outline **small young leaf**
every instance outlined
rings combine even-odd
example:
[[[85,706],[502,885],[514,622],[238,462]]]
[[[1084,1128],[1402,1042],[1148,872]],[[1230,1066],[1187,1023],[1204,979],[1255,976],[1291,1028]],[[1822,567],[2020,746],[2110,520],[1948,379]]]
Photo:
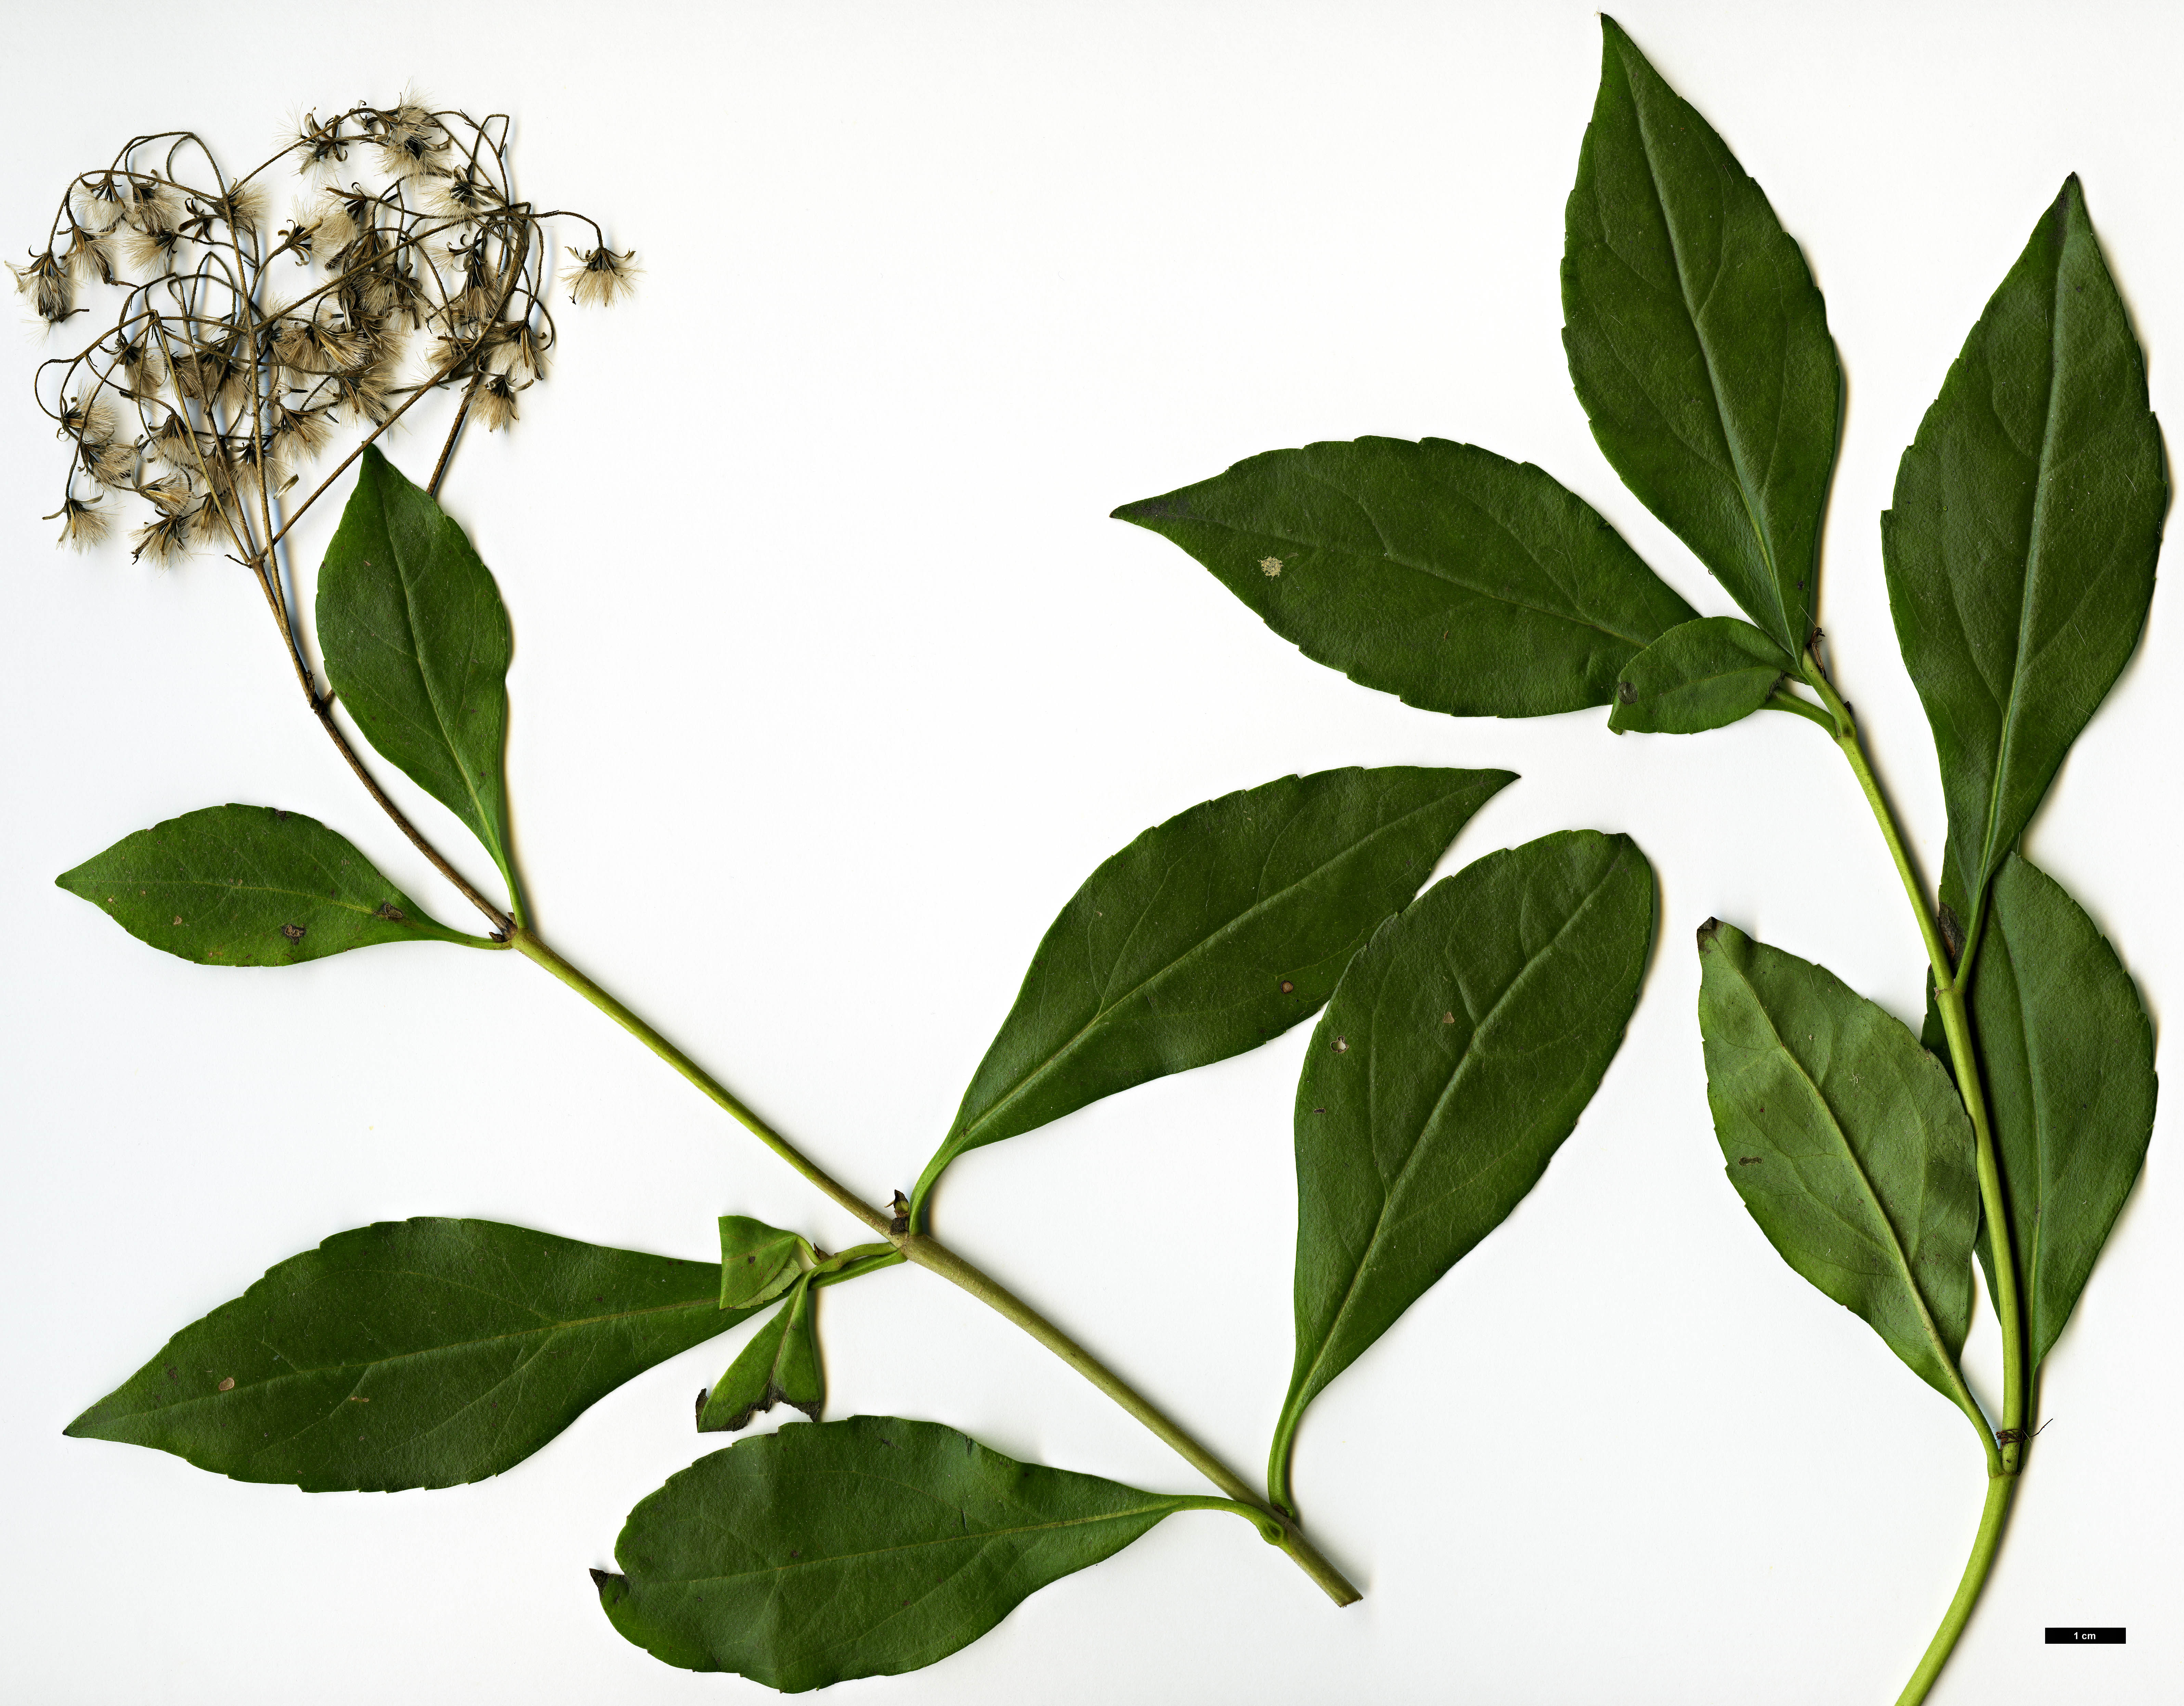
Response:
[[[1755,626],[1734,618],[1717,617],[1691,621],[1673,630],[1629,661],[1618,681],[1609,725],[1613,731],[1688,734],[1726,726],[1761,709],[1792,663],[1774,642]]]
[[[1594,510],[1535,465],[1512,463],[1479,447],[1431,439],[1417,443],[1378,437],[1271,452],[1238,464],[1216,478],[1116,509],[1113,515],[1162,534],[1197,558],[1273,629],[1312,659],[1423,709],[1462,715],[1530,716],[1607,703],[1619,669],[1638,650],[1695,614]]]
[[[307,816],[268,808],[230,804],[194,811],[134,833],[57,879],[58,886],[97,904],[131,934],[149,945],[197,963],[223,965],[288,965],[385,942],[438,941],[477,946],[478,940],[439,925],[387,879],[345,838]]]
[[[2143,1163],[2152,1131],[2157,1091],[2151,1024],[2133,981],[2092,921],[2059,883],[2014,854],[1996,875],[1991,915],[1974,970],[1971,1005],[2025,1302],[2030,1353],[2036,1369],[2059,1336]]]
[[[239,1481],[290,1483],[307,1491],[388,1491],[470,1483],[506,1470],[545,1444],[599,1398],[649,1367],[725,1331],[755,1312],[720,1310],[716,1266],[587,1244],[486,1220],[420,1219],[346,1231],[273,1268],[245,1293],[176,1334],[142,1370],[68,1425],[67,1434],[153,1447]]]
[[[2148,609],[2168,495],[2161,440],[2149,406],[2144,360],[2072,176],[1981,314],[1903,458],[1881,532],[1890,603],[1902,652],[1932,725],[1947,802],[1951,875],[1975,909],[2044,796],[2066,751],[2114,681],[2136,645]]]
[[[748,1217],[726,1214],[719,1219],[722,1263],[719,1305],[722,1309],[754,1308],[777,1297],[813,1263],[813,1247],[801,1236]]]
[[[1817,965],[1760,943],[1716,920],[1698,932],[1702,976],[1699,1003],[1710,1103],[1729,1177],[1758,1225],[1790,1266],[1830,1298],[1862,1316],[1913,1370],[1976,1418],[1957,1364],[1971,1305],[1970,1254],[1980,1210],[1971,1126],[1946,1072],[1903,1024]]]
[[[1511,772],[1398,767],[1293,776],[1200,804],[1149,831],[1099,867],[1059,914],[1039,947],[1016,1002],[974,1075],[953,1125],[913,1192],[917,1214],[944,1167],[962,1153],[1034,1129],[1113,1092],[1251,1049],[1317,1012],[1351,957],[1383,920],[1407,903],[1469,816],[1514,777]]]
[[[461,530],[431,496],[406,480],[375,447],[366,447],[354,492],[320,567],[316,603],[317,626],[326,671],[338,697],[373,747],[457,815],[491,853],[514,894],[504,762],[508,714],[505,675],[513,653],[510,625],[494,581]]]
[[[783,1692],[802,1692],[855,1677],[897,1674],[933,1664],[984,1634],[1034,1590],[1115,1553],[1173,1512],[1217,1504],[1217,1500],[1156,1495],[1100,1478],[1014,1461],[940,1424],[862,1416],[759,1436],[702,1459],[635,1506],[616,1545],[620,1574],[593,1571],[603,1608],[621,1634],[666,1663],[692,1670],[734,1672]]]
[[[784,1401],[816,1422],[824,1403],[825,1383],[817,1338],[814,1288],[808,1278],[797,1281],[772,1319],[762,1326],[730,1365],[699,1413],[697,1425],[699,1432],[739,1431],[757,1414]]]
[[[1801,254],[1759,189],[1702,117],[1669,88],[1613,19],[1604,18],[1602,81],[1567,208],[1563,281],[1565,345],[1572,380],[1602,453],[1634,494],[1686,542],[1759,627],[1792,658],[1802,654],[1813,625],[1820,529],[1838,443],[1843,383],[1822,299]]]
[[[1571,831],[1488,855],[1439,884],[1379,930],[1348,968],[1314,1034],[1299,1086],[1295,1120],[1299,1212],[1295,1285],[1295,1361],[1270,1465],[1269,1492],[1289,1504],[1289,1458],[1304,1408],[1453,1264],[1501,1223],[1538,1180],[1595,1092],[1625,1031],[1650,952],[1656,914],[1653,873],[1630,837]]]

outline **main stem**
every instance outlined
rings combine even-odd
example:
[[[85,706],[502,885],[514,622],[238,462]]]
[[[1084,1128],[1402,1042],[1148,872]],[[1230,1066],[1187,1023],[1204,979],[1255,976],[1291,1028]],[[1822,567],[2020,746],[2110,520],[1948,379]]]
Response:
[[[1065,1362],[1196,1469],[1234,1504],[1246,1508],[1263,1536],[1290,1557],[1339,1606],[1354,1603],[1362,1596],[1312,1544],[1294,1520],[1273,1509],[1190,1433],[1081,1345],[994,1279],[928,1233],[910,1231],[906,1219],[870,1205],[805,1155],[678,1047],[543,942],[533,931],[519,925],[512,933],[510,945],[606,1013],[837,1204],[888,1240],[903,1259],[952,1282],[1018,1326]]]
[[[1833,687],[1814,652],[1808,650],[1801,673],[1823,700],[1834,721],[1833,737],[1853,772],[1877,822],[1916,919],[1932,968],[1936,1007],[1943,1025],[1958,1088],[1974,1130],[1977,1178],[1992,1262],[1993,1292],[2003,1353],[2003,1426],[1991,1434],[1982,1427],[1990,1479],[1981,1522],[1955,1598],[1897,1705],[1919,1706],[1953,1649],[1992,1568],[2005,1518],[2021,1468],[2025,1429],[2027,1382],[2020,1291],[1997,1157],[1964,998],[1972,960],[1953,964],[1915,873],[1900,830],[1862,746],[1851,709]]]
[[[1945,1665],[1965,1626],[1992,1565],[2020,1476],[2010,1474],[1991,1478],[1977,1534],[1957,1592],[1919,1664],[1898,1698],[1897,1706],[1919,1706]]]

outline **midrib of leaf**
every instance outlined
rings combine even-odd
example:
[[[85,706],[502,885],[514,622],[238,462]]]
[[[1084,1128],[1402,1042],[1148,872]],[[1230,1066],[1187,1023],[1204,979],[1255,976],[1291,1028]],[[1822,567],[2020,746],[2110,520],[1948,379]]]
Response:
[[[2054,304],[2048,348],[2049,361],[2040,448],[2036,464],[2035,486],[2018,632],[1993,773],[1990,780],[1986,815],[1975,879],[1979,889],[1967,898],[1976,917],[1981,908],[1996,858],[1994,842],[2002,814],[2002,801],[2016,741],[2023,697],[2020,692],[2031,635],[2035,587],[2043,570],[2042,531],[2048,502],[2050,467],[2059,412],[2055,397],[2060,376],[2063,321],[2070,304],[2062,286],[2070,237],[2066,208],[2064,233],[2049,282]]]
[[[1354,1300],[1366,1269],[1388,1223],[1390,1213],[1426,1146],[1424,1140],[1476,1059],[1479,1042],[1517,991],[1594,903],[1622,863],[1621,853],[1546,944],[1526,961],[1472,1030],[1463,1051],[1409,1149],[1396,1178],[1382,1193],[1382,1202],[1363,1251],[1303,1378],[1294,1384],[1295,1394],[1304,1394],[1311,1386]],[[1290,1406],[1285,1406],[1284,1421]]]
[[[1149,1514],[1162,1516],[1191,1507],[1177,1500],[1158,1500],[1152,1503],[1127,1510],[972,1531],[817,1558],[802,1559],[777,1565],[709,1574],[654,1577],[650,1580],[680,1584],[742,1582],[766,1577],[780,1577],[793,1570],[846,1564],[942,1546],[981,1546],[994,1540],[1130,1520]],[[885,1481],[929,1498],[929,1490],[905,1482]],[[854,1471],[837,1471],[845,1477],[885,1480]]]
[[[1090,1018],[1067,1042],[1033,1069],[975,1121],[949,1140],[956,1153],[975,1145],[955,1143],[956,1135],[967,1139],[1000,1117],[1011,1105],[1061,1066],[1109,1014],[1208,951],[1268,909],[1335,866],[1362,852],[1378,839],[1444,803],[1451,796],[1446,793],[1381,825],[1273,895],[1264,897],[1195,944],[1183,954],[1161,966],[1119,997],[1103,1002]]]
[[[417,639],[420,626],[410,575],[404,553],[395,543],[395,533],[383,495],[379,497],[382,522],[395,564],[398,582],[402,589],[404,616],[409,645],[408,654],[431,708],[440,739],[471,803],[480,831],[490,837],[497,864],[499,860],[498,826],[493,823],[450,733],[436,683],[426,668]]]
[[[366,1357],[309,1367],[300,1366],[261,1336],[257,1342],[288,1364],[287,1370],[241,1389],[247,1392],[265,1392],[297,1381],[309,1381],[357,1369],[365,1372],[393,1364],[415,1362],[515,1340],[544,1337],[579,1328],[678,1312],[720,1311],[714,1301],[703,1300],[633,1309],[564,1321],[543,1320],[538,1326],[480,1336],[376,1357]],[[232,1402],[232,1392],[181,1398],[148,1409],[120,1413],[128,1416],[164,1414],[207,1404]],[[530,1309],[535,1307],[518,1303],[515,1306]]]
[[[136,880],[142,887],[157,887],[164,890],[205,890],[216,894],[266,894],[309,901],[316,905],[331,906],[354,912],[365,918],[383,922],[376,910],[332,894],[325,895],[268,884],[232,880],[185,878],[166,879],[147,878]],[[114,886],[128,887],[127,882]]]
[[[1708,397],[1747,522],[1768,571],[1766,586],[1775,614],[1786,634],[1791,628],[1782,605],[1779,572],[1769,541],[1753,508],[1753,495],[1739,445],[1728,427],[1720,403],[1720,386],[1710,344],[1699,322],[1691,296],[1686,266],[1674,223],[1668,214],[1656,169],[1648,122],[1626,63],[1623,69],[1626,86],[1630,89],[1634,118],[1641,133],[1641,153],[1647,169],[1647,180],[1676,268],[1679,293],[1701,353],[1708,379]]]
[[[1627,635],[1585,617],[1550,608],[1476,584],[1435,566],[1398,555],[1389,546],[1378,524],[1359,499],[1311,470],[1301,470],[1306,476],[1334,491],[1357,507],[1382,542],[1381,561],[1436,581],[1488,601],[1531,612],[1571,625],[1585,627],[1614,639],[1641,647],[1648,642],[1643,636]],[[1301,549],[1343,554],[1357,554],[1323,542],[1297,537],[1288,533],[1235,525],[1194,515],[1191,520],[1229,531]],[[1555,578],[1535,553],[1521,542],[1500,519],[1474,503],[1469,507],[1487,520],[1523,557],[1552,580]]]
[[[1753,991],[1753,1004],[1766,1024],[1777,1047],[1825,1119],[1827,1126],[1850,1165],[1873,1212],[1887,1235],[1887,1248],[1918,1311],[1919,1320],[1953,1383],[1957,1401],[1981,1427],[1985,1425],[1952,1354],[1942,1340],[1897,1231],[1856,1151],[1823,1092],[1783,1039],[1774,1018]]]

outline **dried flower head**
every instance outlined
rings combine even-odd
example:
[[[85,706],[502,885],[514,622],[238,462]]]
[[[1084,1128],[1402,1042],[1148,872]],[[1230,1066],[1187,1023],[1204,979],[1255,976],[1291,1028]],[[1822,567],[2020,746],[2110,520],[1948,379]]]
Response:
[[[126,181],[111,170],[103,173],[85,175],[71,186],[70,204],[76,223],[94,234],[108,233],[122,221],[132,197]]]
[[[321,125],[314,111],[302,115],[296,124],[288,151],[296,156],[298,169],[311,178],[328,175],[348,158],[348,143],[353,139],[344,132],[343,125],[348,114],[339,114]]]
[[[426,180],[423,195],[427,209],[450,219],[476,220],[502,204],[500,192],[474,164],[465,163],[452,169],[433,174]]]
[[[30,299],[37,315],[49,322],[58,323],[75,313],[73,284],[70,270],[58,259],[50,249],[34,257],[25,266],[9,265],[20,292]]]
[[[488,372],[482,375],[473,396],[474,411],[491,431],[513,423],[517,418],[516,387],[504,373]]]
[[[62,546],[81,551],[103,541],[109,531],[111,516],[98,506],[98,499],[80,500],[71,494],[65,497],[61,509],[44,520],[62,520],[63,525],[58,542]]]
[[[181,220],[182,198],[176,186],[164,178],[132,172],[123,180],[121,201],[124,222],[139,231],[174,228]]]
[[[102,236],[80,226],[73,231],[63,263],[77,282],[86,286],[96,284],[111,285],[116,282],[111,245]]]
[[[563,274],[563,282],[570,289],[571,302],[588,305],[608,305],[632,293],[639,269],[632,264],[634,250],[617,254],[603,246],[588,250],[571,249],[575,264]]]
[[[418,177],[434,172],[451,147],[451,140],[437,117],[415,101],[406,98],[390,113],[380,115],[376,143],[382,170],[398,180]]]
[[[173,270],[183,237],[178,231],[164,225],[132,225],[121,240],[123,253],[129,270],[139,272],[164,272]]]
[[[504,322],[495,327],[487,341],[488,347],[488,364],[493,370],[508,375],[513,380],[526,384],[542,381],[547,375],[549,344],[539,325],[527,320],[521,322]]]
[[[132,487],[137,494],[162,511],[170,512],[181,508],[190,500],[192,490],[188,481],[179,475],[170,473],[148,480],[139,477]]]
[[[263,225],[268,200],[263,186],[253,181],[230,186],[226,195],[212,197],[206,210],[210,216],[239,233],[255,233]]]
[[[166,567],[188,554],[197,531],[196,511],[163,510],[136,531],[131,553],[132,560],[148,558],[155,564]]]

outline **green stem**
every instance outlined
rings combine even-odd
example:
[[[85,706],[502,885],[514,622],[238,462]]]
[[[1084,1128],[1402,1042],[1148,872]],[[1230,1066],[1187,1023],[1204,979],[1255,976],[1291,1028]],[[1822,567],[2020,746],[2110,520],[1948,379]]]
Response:
[[[1921,1660],[1899,1697],[1897,1706],[1919,1706],[1950,1656],[1966,1625],[1993,1563],[2019,1477],[2013,1474],[1991,1478],[1979,1528],[1957,1592]]]
[[[1200,1471],[1260,1528],[1262,1534],[1289,1555],[1339,1606],[1354,1603],[1362,1596],[1310,1544],[1293,1520],[1272,1508],[1183,1428],[1081,1346],[995,1281],[928,1235],[909,1231],[906,1220],[868,1204],[797,1149],[674,1044],[552,949],[526,926],[511,933],[511,945],[616,1020],[832,1200],[889,1241],[886,1252],[864,1246],[846,1253],[858,1258],[855,1270],[863,1273],[904,1259],[950,1281],[1000,1314],[1063,1360]],[[822,1277],[821,1284],[851,1276],[847,1267]]]
[[[1995,1303],[2004,1353],[2002,1428],[1997,1434],[1978,1421],[1992,1475],[2015,1475],[2020,1467],[2025,1414],[2026,1373],[2020,1293],[1998,1160],[1964,997],[1964,984],[1971,962],[1969,950],[1961,967],[1952,962],[1912,864],[1903,836],[1863,748],[1852,709],[1834,689],[1814,653],[1807,652],[1803,673],[1834,717],[1834,740],[1852,770],[1878,824],[1915,916],[1932,968],[1936,1005],[1942,1020],[1960,1096],[1974,1130],[1977,1178],[1993,1264]]]
[[[832,1200],[870,1228],[885,1236],[890,1232],[891,1216],[869,1205],[804,1155],[686,1054],[611,995],[543,942],[533,931],[519,927],[511,931],[511,945],[619,1023]]]

